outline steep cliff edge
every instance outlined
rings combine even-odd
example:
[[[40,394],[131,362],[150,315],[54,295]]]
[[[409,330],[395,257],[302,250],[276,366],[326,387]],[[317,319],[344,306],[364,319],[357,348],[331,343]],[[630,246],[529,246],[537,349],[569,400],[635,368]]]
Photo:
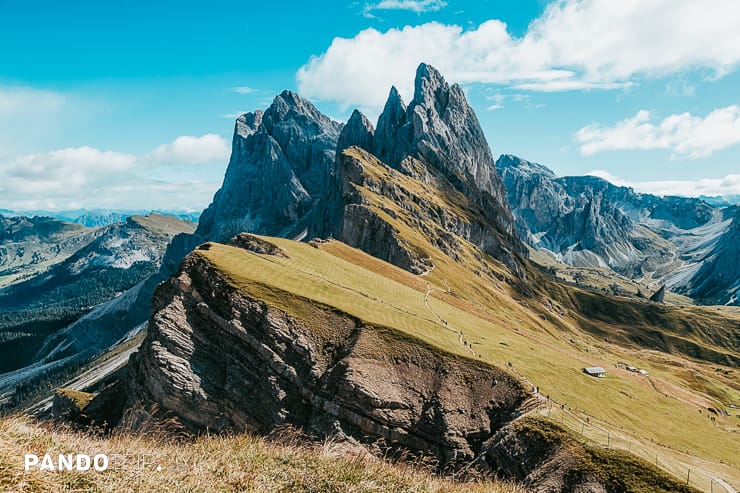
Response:
[[[146,426],[152,414],[178,420],[188,430],[241,431],[268,434],[289,424],[319,439],[330,438],[351,447],[361,447],[386,457],[402,451],[436,460],[439,468],[472,471],[515,479],[540,492],[589,491],[693,491],[632,455],[585,445],[571,432],[533,414],[540,402],[513,369],[503,370],[491,363],[504,357],[521,354],[521,347],[494,322],[453,296],[431,292],[418,277],[335,241],[306,244],[282,239],[241,235],[229,246],[207,242],[186,258],[179,272],[156,290],[147,336],[139,352],[132,358],[124,386],[127,403],[126,426]]]
[[[326,211],[325,199],[335,179],[335,150],[342,125],[319,112],[312,103],[292,91],[283,91],[264,112],[260,110],[242,115],[237,120],[233,137],[232,154],[222,187],[216,194],[211,205],[203,212],[196,235],[204,240],[223,241],[242,231],[301,239],[329,235],[328,227],[332,222],[326,218],[334,211]]]
[[[440,218],[437,210],[426,210],[428,203],[413,190],[391,191],[392,185],[369,190],[391,199],[406,209],[408,214],[417,214],[411,221],[421,226],[437,219],[450,220],[434,225],[441,229],[450,228],[447,234],[458,236],[504,264],[516,276],[524,278],[526,269],[523,264],[524,247],[515,230],[513,217],[487,141],[473,109],[469,105],[462,90],[457,84],[449,85],[438,71],[429,65],[421,64],[416,73],[414,97],[407,108],[396,88],[392,88],[375,130],[361,113],[355,111],[340,135],[336,154],[345,198],[344,218],[339,238],[385,260],[390,258],[384,248],[357,238],[357,233],[378,237],[388,234],[388,221],[380,221],[365,208],[358,207],[357,194],[352,194],[348,186],[358,181],[358,162],[375,161],[420,183],[427,191],[456,206]],[[431,266],[406,258],[415,256],[410,251],[396,264],[415,272],[427,270]],[[352,148],[361,149],[364,153],[355,152],[349,157],[346,152]],[[353,224],[362,224],[363,231],[359,231]]]
[[[345,312],[354,302],[327,304],[325,299],[309,299],[290,291],[292,282],[312,282],[302,274],[280,269],[283,280],[268,286],[258,275],[246,279],[224,272],[234,262],[260,257],[247,271],[278,258],[268,253],[259,254],[217,244],[207,244],[186,258],[179,273],[156,290],[147,337],[131,368],[128,393],[134,410],[155,402],[161,411],[173,412],[189,428],[214,430],[248,430],[266,434],[282,425],[294,425],[320,437],[341,435],[366,443],[384,441],[386,445],[436,457],[442,465],[475,458],[483,442],[522,411],[528,397],[521,383],[508,373],[492,366],[443,351],[402,331],[379,325],[379,320]],[[330,290],[330,283],[312,275],[313,282]],[[424,329],[445,333],[443,329],[425,321]],[[386,307],[391,316],[404,316],[399,308]],[[312,247],[292,246],[300,252]],[[295,250],[283,253],[288,258]]]

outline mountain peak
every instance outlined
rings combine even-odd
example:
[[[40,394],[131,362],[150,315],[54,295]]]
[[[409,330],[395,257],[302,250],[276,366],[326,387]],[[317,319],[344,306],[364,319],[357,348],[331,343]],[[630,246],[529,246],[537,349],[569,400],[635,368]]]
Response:
[[[404,164],[407,157],[414,158],[417,165],[428,168],[434,175],[443,177],[455,189],[470,199],[481,211],[487,222],[497,231],[496,240],[484,246],[483,250],[497,258],[505,258],[507,264],[518,268],[511,252],[522,252],[522,247],[514,231],[514,220],[506,200],[503,185],[496,172],[495,165],[488,143],[475,113],[469,105],[462,89],[457,84],[449,85],[435,68],[426,64],[420,64],[416,73],[414,97],[409,105],[405,106],[396,88],[392,87],[375,131],[371,153],[387,165],[408,175],[415,175],[413,171]]]
[[[406,151],[408,137],[406,136],[408,132],[402,131],[407,119],[407,108],[395,86],[392,86],[383,111],[378,119],[373,147],[373,153],[389,165],[396,167],[404,157],[409,154]]]
[[[513,170],[518,173],[539,174],[555,179],[556,175],[548,168],[538,163],[528,161],[511,154],[503,154],[496,160],[496,167],[500,175],[502,175]]]
[[[236,121],[235,134],[235,138],[238,136],[244,138],[256,132],[261,124],[262,123],[263,111],[258,109],[254,112],[249,112],[239,116]]]
[[[442,114],[448,105],[450,93],[450,87],[441,74],[432,66],[423,63],[418,66],[416,73],[414,98],[412,104],[423,104],[429,108],[434,108],[438,114]]]
[[[342,125],[321,113],[311,102],[294,92],[286,90],[276,96],[267,110],[242,115],[237,120],[231,158],[222,187],[214,197],[214,201],[202,215],[197,233],[201,237],[223,241],[242,231],[291,237],[307,234],[318,235],[324,232],[324,225],[317,220],[312,222],[313,215],[320,215],[318,211],[335,168],[335,149]]]
[[[373,141],[375,130],[370,122],[365,115],[358,110],[356,108],[351,115],[346,125],[343,127],[337,142],[337,154],[339,155],[345,149],[352,146],[357,146],[368,151],[372,151]]]
[[[334,124],[333,126],[338,125],[325,115],[320,112],[310,101],[304,98],[297,93],[289,90],[285,90],[275,97],[271,105],[263,114],[263,120],[269,132],[272,127],[280,122],[299,119],[301,124],[312,122],[318,123],[318,127]]]

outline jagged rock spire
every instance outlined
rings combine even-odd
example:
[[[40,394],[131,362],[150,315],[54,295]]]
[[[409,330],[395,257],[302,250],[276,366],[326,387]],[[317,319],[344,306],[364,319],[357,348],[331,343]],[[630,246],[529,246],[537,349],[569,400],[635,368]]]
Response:
[[[355,109],[349,119],[347,123],[343,128],[338,139],[337,146],[337,153],[338,155],[345,149],[352,146],[356,146],[366,150],[372,153],[375,130],[372,125],[365,115],[360,112],[359,110]]]
[[[469,105],[462,89],[457,84],[449,85],[438,71],[430,65],[421,63],[416,72],[414,98],[406,108],[395,86],[391,90],[383,112],[379,117],[373,145],[373,153],[392,167],[399,169],[401,161],[407,156],[412,156],[441,173],[459,190],[480,205],[490,216],[491,224],[497,225],[502,232],[510,236],[514,235],[514,220],[506,200],[504,188],[495,168],[495,163],[489,146],[475,113]]]
[[[394,85],[391,89],[383,111],[379,117],[372,152],[382,160],[392,166],[397,167],[401,160],[408,155],[408,128],[405,127],[406,121],[406,114],[407,108]]]
[[[223,242],[239,232],[247,232],[296,238],[306,235],[325,235],[323,212],[319,212],[335,171],[335,148],[342,125],[325,116],[309,101],[291,91],[282,91],[267,110],[244,114],[237,119],[231,158],[222,187],[216,194],[213,202],[201,217],[197,233],[199,237]]]

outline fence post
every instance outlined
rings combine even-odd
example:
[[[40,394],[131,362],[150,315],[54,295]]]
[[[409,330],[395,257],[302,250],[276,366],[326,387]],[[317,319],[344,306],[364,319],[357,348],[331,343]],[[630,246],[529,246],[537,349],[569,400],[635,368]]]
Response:
[[[690,477],[690,467],[688,470],[687,476],[687,480],[686,482],[687,486],[689,485]]]
[[[607,435],[607,447],[611,446],[610,445],[610,433],[608,430]]]

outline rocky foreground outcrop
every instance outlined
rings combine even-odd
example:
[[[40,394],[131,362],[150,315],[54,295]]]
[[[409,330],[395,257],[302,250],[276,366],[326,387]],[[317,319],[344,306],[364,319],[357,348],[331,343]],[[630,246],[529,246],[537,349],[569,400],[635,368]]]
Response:
[[[265,434],[285,425],[298,427],[317,437],[332,436],[365,443],[381,443],[392,449],[404,449],[436,458],[444,465],[472,459],[480,452],[483,442],[518,415],[529,398],[522,385],[507,372],[470,360],[450,355],[386,328],[371,326],[337,310],[301,299],[290,299],[291,313],[275,307],[244,291],[233,288],[216,268],[196,252],[186,258],[179,273],[156,290],[147,337],[140,351],[131,362],[128,384],[129,408],[142,410],[155,403],[159,412],[176,416],[187,429],[247,430]],[[129,417],[133,423],[142,417],[134,412]]]

